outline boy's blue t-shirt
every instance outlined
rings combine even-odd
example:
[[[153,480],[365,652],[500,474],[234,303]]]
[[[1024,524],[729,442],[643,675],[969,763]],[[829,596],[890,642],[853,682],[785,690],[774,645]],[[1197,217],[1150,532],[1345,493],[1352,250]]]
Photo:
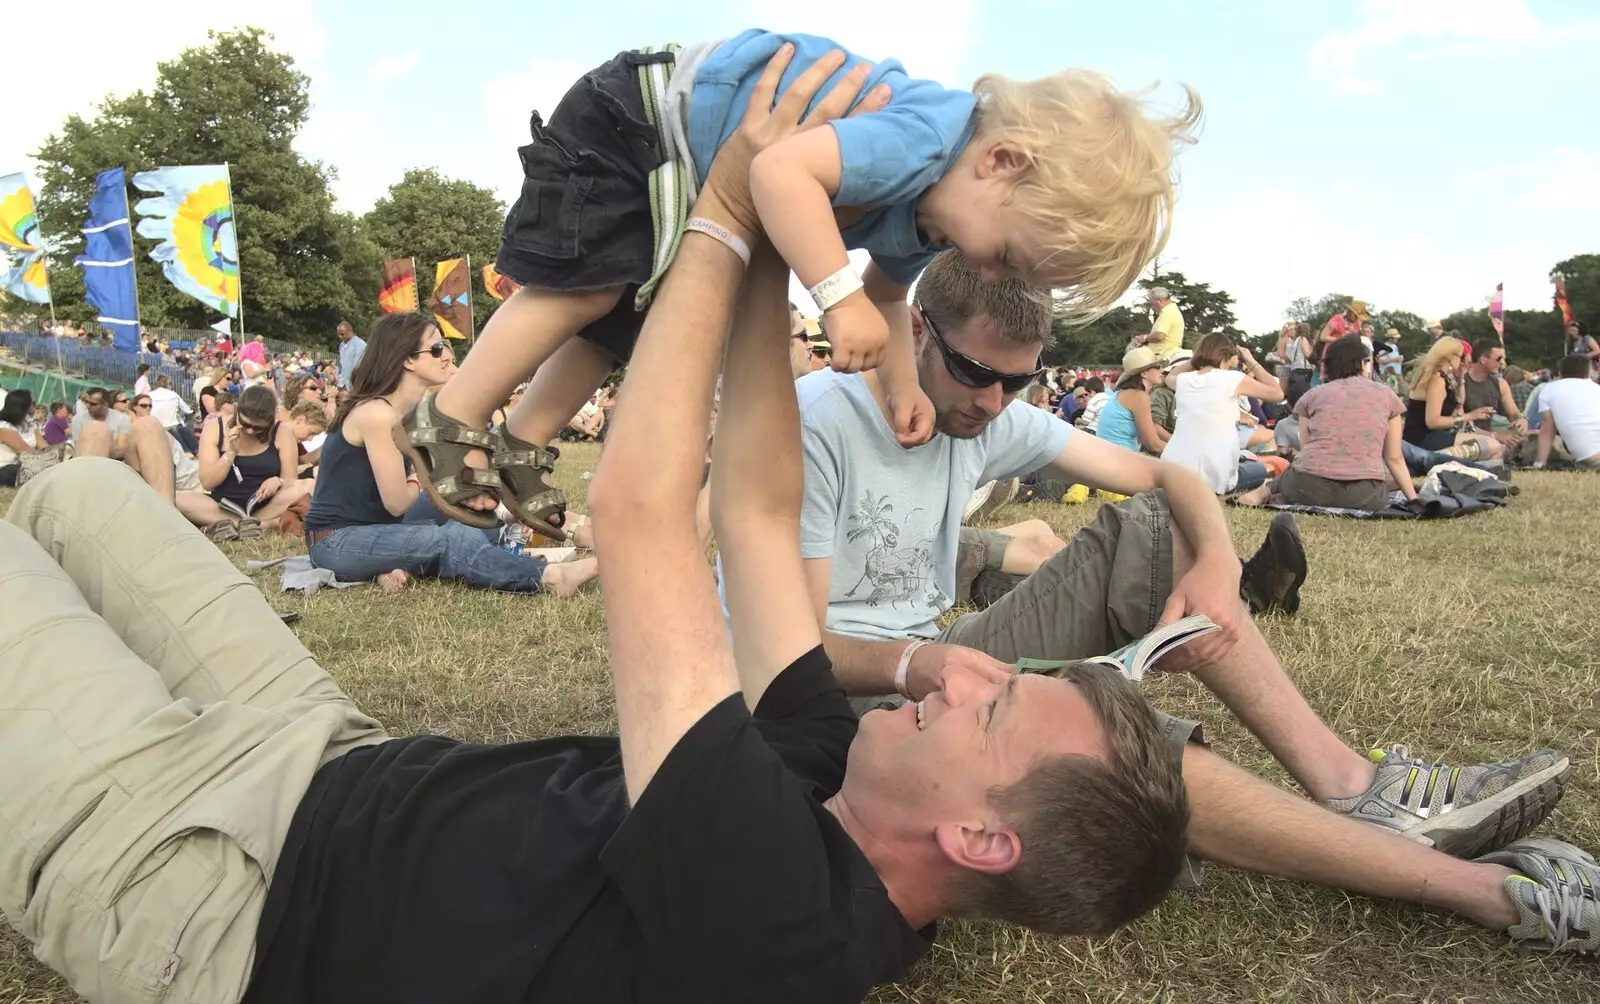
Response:
[[[841,152],[841,184],[833,202],[836,206],[873,207],[861,220],[840,229],[848,247],[868,249],[879,268],[893,280],[908,285],[942,247],[928,242],[915,223],[916,200],[946,172],[972,136],[976,99],[970,92],[950,90],[935,82],[911,78],[897,60],[877,62],[860,92],[863,96],[882,83],[893,92],[888,106],[877,113],[832,122]],[[780,91],[832,49],[844,49],[832,40],[810,35],[773,33],[753,28],[717,47],[699,67],[691,94],[687,130],[690,149],[702,185],[716,152],[738,126],[759,77],[780,46],[787,41],[795,46],[795,55],[780,81]],[[818,101],[863,58],[847,51],[846,63],[817,92]]]

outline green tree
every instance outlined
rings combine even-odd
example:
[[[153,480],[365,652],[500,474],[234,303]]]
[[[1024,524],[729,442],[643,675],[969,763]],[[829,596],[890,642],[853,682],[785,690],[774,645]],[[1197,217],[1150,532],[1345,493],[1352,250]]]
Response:
[[[1071,326],[1059,315],[1051,322],[1056,344],[1045,354],[1045,362],[1051,365],[1095,365],[1120,363],[1131,336],[1149,332],[1150,318],[1146,312],[1119,305],[1087,325]]]
[[[1323,325],[1336,314],[1342,311],[1354,297],[1348,294],[1338,293],[1330,293],[1314,300],[1308,297],[1300,297],[1291,302],[1284,315],[1288,321],[1307,324],[1311,330],[1311,336],[1314,341]]]
[[[1527,369],[1554,367],[1562,352],[1562,330],[1559,313],[1553,309],[1544,311],[1508,310],[1504,317],[1506,354],[1509,362]],[[1458,311],[1440,320],[1447,332],[1458,332],[1469,343],[1485,338],[1495,338],[1495,333],[1485,306]]]
[[[499,246],[506,208],[493,191],[462,180],[447,178],[434,169],[411,169],[374,206],[361,220],[364,231],[385,258],[416,258],[419,303],[426,300],[433,287],[436,263],[443,260],[470,255],[474,322],[479,331],[498,302],[487,295],[480,279],[482,265],[493,265]]]
[[[1242,337],[1233,308],[1235,301],[1232,295],[1222,290],[1213,290],[1208,283],[1190,281],[1183,273],[1175,271],[1160,271],[1158,262],[1149,277],[1140,279],[1136,285],[1147,293],[1152,288],[1159,286],[1167,288],[1185,318],[1185,345],[1192,349],[1200,337],[1216,331],[1236,340]]]
[[[270,36],[257,29],[209,34],[208,43],[160,64],[153,90],[105,99],[91,117],[70,116],[35,155],[43,182],[38,201],[41,223],[53,240],[51,287],[60,311],[71,317],[93,316],[83,299],[81,276],[71,265],[97,173],[121,164],[131,173],[166,165],[229,163],[238,239],[245,324],[250,332],[311,344],[333,345],[335,323],[346,318],[361,326],[377,312],[378,252],[351,215],[335,209],[328,185],[334,170],[301,157],[290,145],[309,113],[308,78],[296,69],[291,58],[270,48]],[[134,236],[142,320],[151,325],[202,328],[217,318],[207,307],[171,288],[147,255],[154,243]],[[144,194],[130,187],[130,205]]]

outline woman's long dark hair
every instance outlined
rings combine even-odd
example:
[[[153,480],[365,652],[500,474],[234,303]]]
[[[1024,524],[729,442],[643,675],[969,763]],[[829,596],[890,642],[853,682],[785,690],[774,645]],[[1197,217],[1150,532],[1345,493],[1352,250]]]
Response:
[[[424,333],[436,323],[424,314],[411,312],[386,315],[374,324],[366,340],[366,348],[350,379],[350,389],[341,401],[330,426],[330,431],[339,428],[352,409],[364,402],[384,397],[397,389],[405,373],[405,362],[414,355]]]
[[[24,388],[8,392],[4,405],[0,407],[0,421],[5,421],[15,426],[20,430],[32,416],[33,402],[31,390]]]

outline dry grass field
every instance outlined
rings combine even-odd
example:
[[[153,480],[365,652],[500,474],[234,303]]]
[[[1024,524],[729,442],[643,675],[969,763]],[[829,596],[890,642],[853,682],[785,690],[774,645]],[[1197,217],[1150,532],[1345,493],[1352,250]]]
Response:
[[[1314,708],[1354,747],[1406,742],[1422,755],[1457,763],[1509,758],[1539,744],[1563,748],[1575,762],[1565,802],[1540,831],[1600,849],[1600,605],[1594,532],[1600,477],[1530,472],[1516,479],[1523,492],[1507,509],[1458,521],[1415,524],[1301,518],[1311,570],[1299,616],[1266,620],[1263,629]],[[1102,942],[1042,938],[999,924],[945,924],[936,949],[905,984],[879,989],[874,1002],[1028,1002],[1523,1002],[1590,1004],[1600,1000],[1600,961],[1541,956],[1516,949],[1504,935],[1437,913],[1212,866],[1200,890],[1176,894],[1153,915]],[[424,582],[393,598],[368,588],[279,596],[276,571],[254,574],[278,607],[302,612],[298,635],[357,702],[398,734],[424,730],[491,742],[615,728],[600,598],[593,590],[569,601],[485,594],[438,582]],[[1146,683],[1154,704],[1202,721],[1217,751],[1282,784],[1290,783],[1251,735],[1187,677],[1159,677]],[[0,928],[0,1004],[64,1004],[79,999],[7,930]],[[1042,517],[1066,537],[1090,518],[1097,502],[1010,507],[996,521]],[[593,447],[567,450],[559,477],[580,511]],[[1236,546],[1248,555],[1266,529],[1267,513],[1229,511]],[[298,542],[279,539],[223,546],[235,562],[293,552]]]

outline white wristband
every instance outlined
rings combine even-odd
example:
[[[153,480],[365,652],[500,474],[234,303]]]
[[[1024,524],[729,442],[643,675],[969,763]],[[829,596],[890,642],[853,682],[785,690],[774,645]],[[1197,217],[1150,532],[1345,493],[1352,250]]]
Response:
[[[736,253],[747,268],[751,261],[751,250],[743,239],[725,227],[704,218],[695,217],[687,220],[684,229],[698,231],[722,243]]]
[[[897,693],[909,700],[911,696],[907,688],[907,675],[910,662],[912,657],[917,650],[930,643],[926,640],[920,638],[912,641],[903,649],[898,662],[895,675],[895,686]]]
[[[819,309],[825,312],[853,293],[863,288],[863,283],[853,266],[847,263],[844,267],[826,278],[808,290]]]

